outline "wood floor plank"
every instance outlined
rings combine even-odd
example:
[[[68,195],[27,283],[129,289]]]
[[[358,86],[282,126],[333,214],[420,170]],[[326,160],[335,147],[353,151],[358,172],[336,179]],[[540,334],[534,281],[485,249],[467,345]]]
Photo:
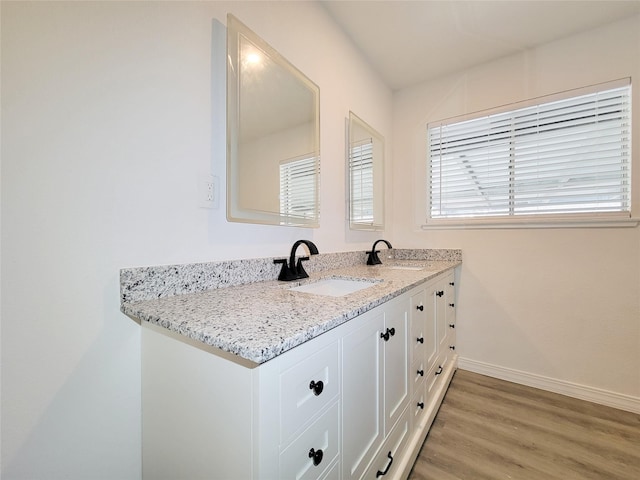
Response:
[[[640,415],[611,408],[461,370],[457,370],[432,427],[409,477],[410,480],[486,480],[504,479],[533,480],[640,480]]]

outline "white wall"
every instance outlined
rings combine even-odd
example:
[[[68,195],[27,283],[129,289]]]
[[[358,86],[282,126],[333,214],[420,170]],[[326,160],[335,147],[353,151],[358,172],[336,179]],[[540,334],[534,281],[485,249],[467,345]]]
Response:
[[[469,367],[520,380],[601,400],[611,396],[612,403],[640,408],[640,228],[618,228],[479,230],[419,230],[418,225],[424,222],[426,127],[427,122],[579,87],[629,76],[640,80],[640,17],[635,17],[600,29],[568,38],[398,92],[394,98],[394,235],[407,247],[461,248],[463,252],[458,328],[459,352]],[[634,216],[640,216],[640,121],[633,121]],[[633,98],[633,115],[640,118],[640,94]]]
[[[366,249],[374,238],[388,234],[350,233],[345,228],[344,133],[349,109],[354,111],[389,138],[391,131],[392,95],[317,4],[309,2],[1,2],[2,38],[2,237],[1,241],[2,345],[2,479],[140,479],[140,326],[119,312],[119,271],[122,267],[286,255],[295,239],[310,238],[324,252]],[[220,104],[212,104],[212,19],[226,23],[226,13],[231,11],[321,87],[321,228],[312,230],[227,223],[224,210],[198,209],[196,181],[198,172],[210,170],[224,179],[224,118]]]

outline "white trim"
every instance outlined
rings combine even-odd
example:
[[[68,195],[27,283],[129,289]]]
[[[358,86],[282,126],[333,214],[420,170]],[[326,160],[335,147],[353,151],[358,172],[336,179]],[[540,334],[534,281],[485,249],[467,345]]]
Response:
[[[552,94],[544,95],[502,105],[492,108],[485,109],[464,114],[450,117],[427,123],[427,127],[435,127],[448,124],[466,121],[487,115],[494,115],[516,109],[523,108],[543,103],[552,102],[578,96],[599,92],[599,91],[624,87],[631,85],[631,77],[623,77],[618,79],[566,90]]]
[[[552,219],[516,218],[511,217],[507,220],[499,220],[495,219],[491,220],[484,219],[470,220],[455,219],[447,221],[445,220],[440,220],[436,222],[432,220],[427,224],[420,225],[421,230],[442,229],[516,229],[541,228],[632,228],[637,227],[640,223],[640,218],[620,218],[562,219],[550,220]]]
[[[458,368],[480,374],[552,392],[634,413],[640,414],[640,398],[593,387],[565,381],[482,362],[460,357],[458,361]]]

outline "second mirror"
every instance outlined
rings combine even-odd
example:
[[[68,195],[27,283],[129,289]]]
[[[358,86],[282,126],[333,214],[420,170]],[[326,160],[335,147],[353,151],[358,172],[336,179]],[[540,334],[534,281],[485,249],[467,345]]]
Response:
[[[384,137],[351,111],[348,122],[347,157],[349,188],[349,221],[351,229],[364,230],[384,230]]]

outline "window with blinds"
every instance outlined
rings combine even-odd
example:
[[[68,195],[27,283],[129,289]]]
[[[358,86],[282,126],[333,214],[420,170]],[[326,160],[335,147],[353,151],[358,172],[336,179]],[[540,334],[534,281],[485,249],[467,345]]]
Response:
[[[307,156],[299,158],[280,162],[280,214],[284,216],[298,218],[313,218],[316,213],[317,177],[317,165],[316,158],[312,156]]]
[[[349,159],[350,163],[351,193],[351,221],[363,223],[373,223],[374,219],[373,148],[372,138],[367,140],[351,144]]]
[[[570,97],[516,107],[508,111],[481,114],[474,118],[428,125],[429,187],[429,219],[452,219],[544,215],[562,216],[591,215],[630,215],[631,189],[630,165],[631,161],[631,86],[627,80],[623,86],[609,84],[589,91],[574,92]]]

